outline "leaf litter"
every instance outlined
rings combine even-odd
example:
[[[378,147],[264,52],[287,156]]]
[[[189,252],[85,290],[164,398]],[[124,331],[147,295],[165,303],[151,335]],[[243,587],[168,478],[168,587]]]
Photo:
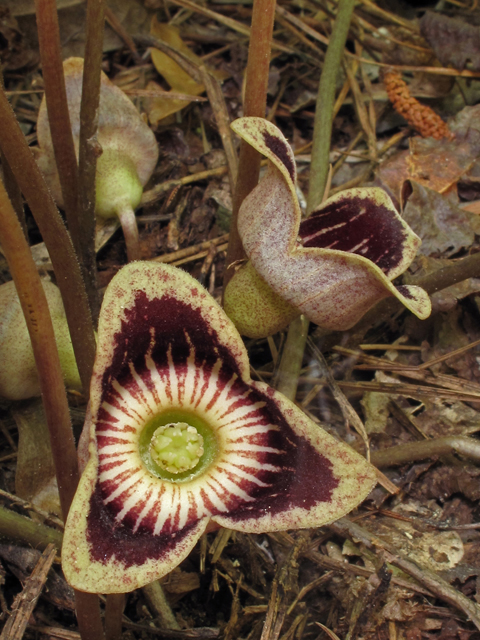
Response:
[[[480,422],[479,279],[472,277],[435,294],[433,317],[423,322],[405,314],[379,316],[362,333],[348,332],[324,351],[328,366],[351,409],[364,419],[373,458],[382,453],[382,470],[391,484],[390,491],[378,486],[362,507],[341,522],[318,530],[260,535],[221,531],[206,534],[186,561],[160,583],[178,629],[172,631],[157,600],[144,590],[128,594],[122,637],[286,639],[337,637],[421,640],[479,639],[480,620],[480,473],[478,463]],[[473,90],[479,90],[478,53],[470,32],[477,33],[478,9],[475,2],[451,3],[448,14],[423,13],[413,6],[365,0],[355,8],[345,61],[348,71],[337,78],[339,100],[332,134],[333,190],[374,184],[385,187],[423,243],[409,278],[428,275],[478,253],[480,182],[478,162],[480,113]],[[111,6],[120,23],[107,28],[103,70],[124,90],[150,122],[160,146],[160,159],[137,214],[143,258],[176,263],[196,275],[219,300],[232,204],[227,163],[228,141],[218,133],[220,121],[242,116],[242,82],[246,62],[251,6],[246,4],[163,2],[118,0]],[[335,6],[332,2],[281,5],[275,31],[267,114],[293,143],[299,166],[299,186],[307,188],[316,90]],[[25,135],[35,144],[35,126],[43,87],[33,22],[33,2],[5,3],[1,51],[6,87]],[[18,413],[24,409],[2,400],[0,417],[1,507],[26,517],[40,528],[39,549],[46,530],[62,534],[58,518],[34,500],[32,487],[39,476],[22,463],[18,446]],[[296,400],[308,415],[336,436],[363,452],[363,443],[330,392],[314,349],[305,352]],[[55,563],[34,611],[25,613],[25,637],[77,637],[71,592]],[[455,139],[421,139],[391,106],[379,68],[397,68],[415,98],[433,108],[448,123]],[[21,594],[28,596],[33,583],[28,579],[41,559],[17,533],[1,548],[0,618],[6,623]],[[137,55],[126,45],[126,36],[150,33],[188,56],[197,73],[202,66],[216,70],[225,105],[203,93],[203,82],[176,70],[175,61],[139,45]],[[252,366],[260,379],[275,380],[286,335],[280,333],[267,340],[248,340]],[[103,235],[98,254],[99,286],[103,288],[126,260],[123,237],[113,228]],[[79,3],[59,3],[65,56],[82,54],[83,29]],[[86,411],[83,397],[70,393],[71,412],[78,432]],[[398,447],[418,443],[426,453],[422,459],[402,459]],[[42,240],[27,211],[27,224],[32,245]],[[459,454],[452,441],[463,438],[469,445]],[[324,337],[313,331],[314,345],[323,351]],[[35,589],[35,598],[46,580],[45,570]],[[450,441],[441,451],[435,445],[441,438]],[[2,280],[10,279],[2,261]],[[47,486],[48,469],[40,483]],[[48,259],[40,267],[49,271]]]

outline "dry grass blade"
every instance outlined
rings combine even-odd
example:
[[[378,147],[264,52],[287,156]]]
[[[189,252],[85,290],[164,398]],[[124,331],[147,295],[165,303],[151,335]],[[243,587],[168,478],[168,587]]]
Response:
[[[208,72],[205,67],[201,67],[200,72],[214,115],[225,153],[229,170],[230,186],[233,194],[238,167],[238,159],[236,150],[233,143],[232,132],[230,128],[230,119],[220,84],[216,78]]]
[[[28,623],[30,616],[35,608],[37,602],[46,581],[48,573],[56,556],[56,549],[53,544],[49,544],[40,557],[31,575],[27,580],[23,590],[16,597],[13,604],[11,617],[7,621],[0,637],[0,640],[21,640]]]

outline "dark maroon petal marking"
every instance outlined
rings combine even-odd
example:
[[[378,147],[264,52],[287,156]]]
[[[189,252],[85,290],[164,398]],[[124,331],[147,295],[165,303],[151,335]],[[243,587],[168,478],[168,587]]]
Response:
[[[291,153],[290,147],[277,137],[263,130],[262,134],[266,145],[280,160],[287,170],[292,180],[295,181],[296,172],[296,168],[289,154]]]
[[[184,303],[169,296],[149,300],[142,290],[136,293],[135,305],[125,310],[126,320],[122,322],[122,330],[114,336],[115,347],[112,363],[105,371],[102,380],[102,398],[115,406],[115,392],[111,387],[111,382],[115,379],[133,395],[141,393],[130,373],[129,363],[131,363],[147,385],[149,376],[146,372],[145,356],[149,350],[151,338],[151,329],[155,330],[155,340],[151,356],[159,371],[163,369],[168,370],[168,354],[170,347],[173,361],[178,371],[187,363],[191,347],[187,339],[187,333],[193,345],[197,367],[203,366],[206,372],[210,372],[217,360],[221,359],[223,363],[221,373],[229,379],[235,373],[240,376],[238,365],[230,351],[221,343],[215,331],[209,326],[200,313]]]
[[[194,524],[186,527],[182,530],[163,536],[152,536],[150,531],[145,532],[140,529],[135,534],[130,527],[122,523],[115,522],[113,514],[105,508],[97,485],[90,500],[90,508],[87,520],[87,540],[90,545],[92,557],[99,562],[106,563],[114,556],[127,567],[135,565],[141,565],[149,559],[155,559],[161,561],[165,554],[175,548],[192,529]]]
[[[412,293],[408,286],[404,285],[399,285],[395,288],[406,298],[409,299],[415,299],[415,297]]]
[[[365,198],[346,196],[346,197],[316,211],[300,224],[299,235],[305,247],[326,248],[355,253],[373,261],[386,275],[402,261],[404,246],[407,239],[407,234],[400,220],[386,206],[377,204],[372,198]]]

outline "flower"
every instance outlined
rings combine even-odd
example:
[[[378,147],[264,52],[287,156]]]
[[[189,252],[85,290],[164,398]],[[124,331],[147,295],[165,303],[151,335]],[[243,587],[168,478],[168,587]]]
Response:
[[[154,135],[132,102],[121,89],[111,82],[102,71],[100,79],[100,91],[98,111],[98,129],[94,140],[89,143],[98,143],[95,185],[96,190],[95,211],[97,218],[108,219],[118,216],[124,233],[129,261],[140,258],[138,232],[134,210],[140,204],[143,188],[150,178],[156,165],[158,157],[158,146]],[[63,200],[48,117],[45,95],[40,106],[37,124],[37,134],[39,146],[36,150],[37,162],[58,205],[63,207]],[[82,93],[84,59],[75,57],[65,59],[63,66],[68,107],[75,150],[78,158],[80,141],[80,116]]]
[[[108,286],[100,315],[97,354],[92,381],[89,429],[89,460],[83,473],[66,524],[62,557],[64,575],[74,588],[89,592],[126,592],[142,586],[168,573],[188,555],[211,520],[223,527],[252,533],[318,526],[346,514],[366,497],[375,482],[375,471],[359,454],[336,440],[311,421],[290,401],[264,384],[250,380],[248,356],[240,336],[223,311],[197,281],[183,271],[167,265],[136,262],[124,267]]]
[[[430,314],[431,306],[427,293],[419,287],[407,285],[394,286],[391,281],[404,272],[414,259],[420,240],[397,213],[388,195],[380,188],[361,188],[346,190],[328,199],[301,223],[301,213],[295,190],[296,170],[293,152],[277,126],[261,118],[240,118],[231,125],[234,131],[270,160],[266,175],[244,201],[239,211],[238,230],[251,264],[238,271],[227,286],[225,293],[225,309],[241,333],[250,337],[264,337],[286,326],[294,316],[303,313],[313,322],[326,329],[335,330],[350,329],[375,303],[388,296],[395,296],[410,310],[423,320]]]

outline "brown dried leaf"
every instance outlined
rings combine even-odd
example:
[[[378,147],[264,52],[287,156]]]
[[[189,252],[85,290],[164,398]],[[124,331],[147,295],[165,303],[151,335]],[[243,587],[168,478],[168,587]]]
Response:
[[[473,243],[475,234],[470,225],[469,216],[452,201],[453,198],[444,196],[431,189],[412,181],[413,192],[408,201],[404,211],[404,219],[423,241],[418,251],[425,255],[453,255],[461,249],[468,247]]]
[[[463,70],[469,62],[473,70],[480,71],[480,28],[458,17],[452,17],[427,10],[420,22],[420,29],[422,34],[432,47],[435,53],[444,66],[451,65],[457,69]]]

